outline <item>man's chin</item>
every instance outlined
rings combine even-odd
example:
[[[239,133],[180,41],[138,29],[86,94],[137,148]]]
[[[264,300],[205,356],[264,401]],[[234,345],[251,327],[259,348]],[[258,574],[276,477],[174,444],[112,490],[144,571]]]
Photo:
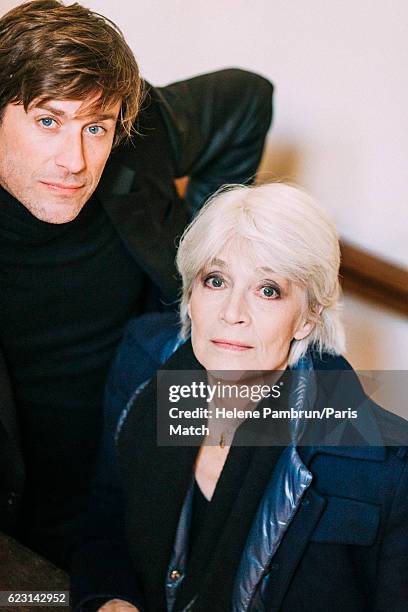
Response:
[[[34,217],[41,221],[52,224],[62,224],[71,222],[76,218],[82,209],[86,202],[60,202],[49,202],[39,205],[29,204],[24,205]]]

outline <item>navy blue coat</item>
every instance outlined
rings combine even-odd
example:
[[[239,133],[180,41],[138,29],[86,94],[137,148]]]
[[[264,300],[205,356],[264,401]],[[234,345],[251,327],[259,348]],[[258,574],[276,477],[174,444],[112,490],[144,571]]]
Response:
[[[199,558],[194,569],[201,573],[200,587],[191,609],[197,612],[256,612],[349,611],[362,612],[367,610],[404,612],[408,607],[408,455],[406,446],[390,446],[394,437],[407,435],[407,423],[371,403],[370,407],[382,431],[387,432],[382,445],[346,447],[299,446],[287,449],[271,477],[263,449],[258,449],[253,471],[248,473],[210,560],[201,567]],[[135,603],[144,612],[167,611],[165,586],[183,551],[175,549],[175,535],[180,532],[180,516],[190,485],[197,448],[156,447],[156,390],[153,382],[132,403],[119,437],[119,459],[126,511],[126,529],[121,516],[119,499],[104,467],[95,504],[100,509],[99,520],[94,513],[92,527],[87,526],[87,537],[73,570],[73,595],[76,604],[98,597],[119,597]],[[325,356],[320,360],[314,356],[314,368],[333,372],[320,387],[315,406],[335,405],[342,390],[339,386],[339,371],[351,368],[344,359]],[[189,343],[176,352],[166,364],[166,369],[194,369],[197,365]],[[240,565],[225,567],[232,546],[241,546]],[[222,505],[224,492],[217,488],[212,503],[214,517]],[[179,612],[190,609],[180,592],[173,610]],[[359,404],[368,400],[356,380],[355,393]],[[224,469],[234,460],[232,448]],[[171,339],[163,336],[164,346]]]

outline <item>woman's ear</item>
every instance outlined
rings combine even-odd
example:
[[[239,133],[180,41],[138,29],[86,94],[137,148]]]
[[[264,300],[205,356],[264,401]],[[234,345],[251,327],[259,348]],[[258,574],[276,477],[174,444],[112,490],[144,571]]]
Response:
[[[306,318],[302,318],[293,336],[295,340],[302,340],[308,336],[312,332],[316,325],[318,318],[322,312],[323,308],[322,304],[317,304],[313,309],[313,310]]]
[[[190,298],[187,304],[187,313],[190,319],[191,319],[191,313],[190,302]]]
[[[295,340],[302,340],[308,336],[313,330],[315,326],[315,322],[309,319],[310,320],[303,320],[295,331],[294,336],[293,336]]]

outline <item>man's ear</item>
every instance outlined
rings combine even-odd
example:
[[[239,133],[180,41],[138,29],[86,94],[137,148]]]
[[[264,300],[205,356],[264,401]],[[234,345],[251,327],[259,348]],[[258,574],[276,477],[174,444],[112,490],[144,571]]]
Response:
[[[317,320],[323,310],[323,306],[321,304],[317,304],[313,309],[313,312],[306,316],[306,318],[302,318],[294,334],[294,339],[298,340],[302,340],[308,336],[312,332],[316,325]]]

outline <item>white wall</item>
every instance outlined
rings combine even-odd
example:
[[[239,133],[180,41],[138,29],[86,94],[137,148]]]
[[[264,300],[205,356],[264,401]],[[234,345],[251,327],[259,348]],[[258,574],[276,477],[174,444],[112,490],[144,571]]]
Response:
[[[351,294],[347,292],[343,297],[344,311],[344,319],[347,341],[347,348],[346,355],[357,370],[408,370],[408,326],[406,318],[397,314],[393,311]]]

